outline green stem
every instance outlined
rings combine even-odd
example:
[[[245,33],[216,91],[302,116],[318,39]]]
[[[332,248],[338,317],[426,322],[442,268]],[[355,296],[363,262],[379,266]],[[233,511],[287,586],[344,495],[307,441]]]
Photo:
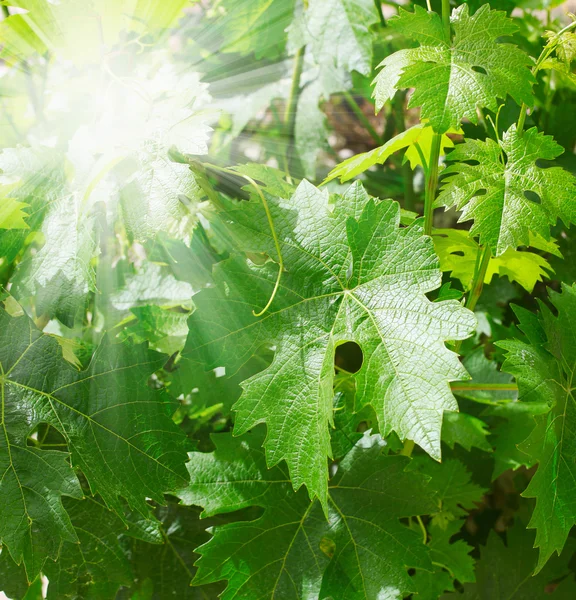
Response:
[[[374,128],[367,117],[362,110],[355,100],[353,96],[347,91],[343,91],[342,93],[346,101],[358,119],[364,127],[368,132],[374,141],[378,145],[382,145],[382,141],[381,137]]]
[[[447,40],[450,40],[450,0],[442,0],[442,20],[444,28],[445,36]]]
[[[474,312],[474,310],[483,290],[484,281],[491,256],[491,251],[489,246],[484,247],[486,248],[480,250],[481,254],[481,259],[479,267],[476,270],[472,284],[472,286],[465,304],[466,308]],[[462,344],[462,340],[458,340],[454,345],[454,351],[458,353]]]
[[[284,113],[284,123],[287,142],[285,156],[285,169],[288,175],[290,175],[290,165],[291,159],[297,110],[297,106],[300,94],[300,81],[303,69],[305,52],[305,46],[298,49],[294,58],[294,63],[290,93],[286,105]]]
[[[406,210],[415,211],[415,194],[413,182],[413,172],[409,161],[405,160],[402,165],[402,174],[404,193],[404,207]],[[392,103],[392,107],[395,115],[395,119],[398,133],[405,131],[406,127],[404,115],[405,103],[405,94],[396,94]]]
[[[517,384],[513,383],[485,383],[463,382],[450,383],[452,391],[517,391],[518,389]]]
[[[491,256],[491,251],[489,246],[487,246],[480,252],[482,252],[480,264],[473,281],[471,290],[466,301],[466,306],[469,310],[474,311],[476,305],[481,295],[483,289],[484,281],[490,260]]]
[[[426,180],[424,218],[424,235],[432,235],[433,220],[434,202],[438,183],[439,163],[441,140],[442,135],[434,132],[432,143],[430,158],[428,165],[428,172]]]
[[[272,303],[279,288],[282,275],[284,269],[283,256],[281,251],[279,239],[276,232],[274,223],[268,203],[259,185],[249,176],[232,170],[227,168],[208,163],[203,163],[207,166],[217,171],[231,175],[242,177],[253,187],[260,198],[264,208],[278,257],[278,262],[279,268],[275,284],[271,295],[265,307],[259,312],[252,311],[254,316],[258,317],[262,315],[268,310]]]
[[[423,522],[420,516],[416,514],[416,519],[420,527],[423,537],[423,544],[427,544],[427,532]]]
[[[380,0],[374,0],[374,3],[379,15],[380,21],[381,26],[385,28],[386,24],[385,18],[383,13],[382,4]]]

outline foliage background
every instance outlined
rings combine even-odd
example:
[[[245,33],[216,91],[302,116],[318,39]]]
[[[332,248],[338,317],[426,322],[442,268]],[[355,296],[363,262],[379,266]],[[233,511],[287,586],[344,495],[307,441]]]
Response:
[[[573,232],[576,128],[573,37],[553,68],[538,72],[525,130],[535,126],[560,146],[547,151],[565,174],[543,186],[569,216],[527,228],[519,242],[491,259],[475,306],[476,328],[459,303],[471,297],[483,243],[452,205],[458,191],[443,190],[434,217],[434,245],[422,241],[416,256],[402,254],[399,261],[420,270],[440,258],[435,284],[420,272],[420,296],[399,279],[400,303],[428,294],[425,350],[419,367],[438,385],[424,395],[440,437],[426,446],[402,420],[402,405],[391,427],[381,416],[376,376],[363,375],[372,338],[341,333],[334,359],[322,366],[318,397],[324,411],[307,412],[300,385],[308,373],[294,370],[291,383],[263,392],[262,371],[292,362],[278,349],[325,326],[330,305],[275,321],[266,332],[226,347],[210,347],[220,328],[232,329],[265,306],[277,276],[279,255],[271,240],[261,195],[264,189],[288,262],[276,305],[290,306],[291,296],[330,289],[326,273],[289,254],[289,241],[326,254],[349,277],[335,246],[365,251],[375,282],[395,247],[421,237],[413,213],[424,214],[427,179],[418,150],[432,153],[432,128],[420,125],[420,104],[408,105],[415,85],[399,91],[376,114],[372,82],[384,58],[418,45],[392,18],[398,11],[397,3],[360,0],[71,1],[6,0],[0,28],[0,274],[2,309],[2,444],[0,589],[10,598],[260,598],[574,598],[574,560],[574,420],[571,391],[563,398],[554,383],[574,372],[574,261]],[[508,13],[517,29],[508,39],[535,60],[547,44],[546,32],[566,26],[570,3],[496,0],[489,7]],[[500,140],[521,115],[522,90],[510,97],[443,132],[440,175],[454,145],[462,152],[463,140]],[[560,412],[567,432],[565,450],[546,456],[547,420]],[[289,398],[303,410],[275,446],[274,432],[287,426],[279,399]],[[528,529],[537,497],[544,524],[559,510],[558,523]],[[347,158],[383,147],[364,162],[333,169]],[[566,463],[566,470],[548,477],[542,464]],[[400,201],[402,213],[386,202],[371,204],[367,196]],[[325,240],[329,212],[341,219]],[[326,433],[301,433],[318,419]],[[300,232],[291,216],[295,206],[306,227]],[[360,224],[355,238],[344,222],[350,217]],[[458,352],[471,381],[445,346]],[[231,302],[248,306],[242,313],[226,307]],[[364,188],[338,181],[359,177]],[[487,3],[469,1],[470,15]],[[356,517],[367,522],[356,530],[349,527]],[[369,230],[379,218],[389,228]],[[261,447],[268,430],[267,462]],[[464,172],[465,162],[444,171]],[[430,356],[447,357],[440,368]],[[346,497],[347,486],[362,490]]]

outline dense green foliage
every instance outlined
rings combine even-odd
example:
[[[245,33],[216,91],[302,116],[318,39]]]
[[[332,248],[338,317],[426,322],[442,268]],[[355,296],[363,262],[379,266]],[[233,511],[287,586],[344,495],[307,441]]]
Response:
[[[256,600],[559,599],[576,598],[576,403],[576,275],[572,225],[576,220],[576,20],[555,2],[512,0],[396,3],[361,0],[3,0],[0,34],[0,591],[13,600],[214,598]]]

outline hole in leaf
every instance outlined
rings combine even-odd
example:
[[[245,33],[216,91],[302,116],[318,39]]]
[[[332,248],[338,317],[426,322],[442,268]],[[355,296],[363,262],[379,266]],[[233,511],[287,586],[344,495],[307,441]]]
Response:
[[[540,158],[536,160],[536,166],[542,169],[546,169],[551,168],[555,166],[553,161],[549,160],[541,159]]]
[[[359,371],[363,363],[363,354],[359,345],[354,342],[346,342],[336,347],[335,355],[335,367],[350,373],[355,373]]]
[[[476,166],[480,164],[479,160],[469,159],[467,160],[461,161],[468,165],[472,166]]]
[[[452,252],[451,254],[457,256],[463,256],[461,257],[465,256],[464,252],[462,251],[454,251],[456,252]]]
[[[483,196],[487,194],[487,190],[485,189],[479,189],[474,193],[473,197]]]
[[[483,67],[479,66],[473,66],[472,69],[474,71],[482,74],[487,75],[487,72]]]
[[[535,203],[536,204],[541,204],[542,202],[540,196],[536,193],[532,191],[528,190],[525,190],[524,193],[525,198],[531,202]]]

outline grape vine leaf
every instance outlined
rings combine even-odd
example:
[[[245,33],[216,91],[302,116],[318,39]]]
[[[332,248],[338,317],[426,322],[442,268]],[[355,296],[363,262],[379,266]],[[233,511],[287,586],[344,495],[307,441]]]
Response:
[[[306,483],[311,497],[318,496],[325,507],[327,500],[327,458],[330,454],[329,426],[333,420],[334,351],[339,342],[357,341],[365,359],[357,375],[357,408],[372,402],[384,436],[394,429],[402,439],[410,438],[439,460],[442,412],[458,408],[447,382],[468,377],[466,372],[444,341],[468,337],[475,325],[475,317],[455,300],[431,303],[424,294],[440,286],[441,278],[431,239],[422,235],[421,220],[406,228],[399,228],[400,212],[397,202],[371,200],[358,182],[330,204],[328,194],[303,181],[289,200],[267,195],[283,257],[285,272],[270,310],[261,317],[254,316],[270,297],[277,275],[277,265],[270,261],[258,266],[238,255],[215,266],[214,277],[218,285],[194,295],[196,309],[189,321],[190,331],[183,356],[210,369],[221,366],[233,374],[263,345],[275,346],[276,352],[272,365],[243,383],[244,392],[236,404],[235,432],[240,435],[263,421],[269,427],[265,445],[270,466],[286,459],[295,489]],[[275,258],[275,246],[261,203],[228,201],[220,217],[228,226],[231,238],[246,252],[259,252]]]
[[[469,452],[474,447],[487,452],[492,452],[492,448],[487,438],[490,433],[485,422],[473,416],[463,412],[445,412],[444,417],[442,431],[442,441],[452,449],[457,443]]]
[[[0,554],[0,591],[4,593],[8,598],[18,600],[25,597],[30,585],[26,576],[25,570],[17,565],[12,559],[5,546]]]
[[[303,35],[300,36],[301,43],[309,45],[317,65],[332,65],[350,71],[355,70],[365,75],[370,73],[372,61],[372,35],[369,29],[372,25],[378,22],[379,17],[372,0],[336,0],[329,2],[322,0],[310,0],[308,8],[304,11]]]
[[[507,351],[503,369],[515,376],[518,383],[520,399],[531,403],[535,402],[547,404],[551,409],[546,413],[536,416],[536,426],[529,437],[519,448],[540,465],[524,493],[525,497],[536,498],[536,505],[528,527],[536,529],[535,546],[541,549],[536,571],[540,571],[554,551],[560,553],[566,541],[569,531],[576,522],[576,503],[574,491],[574,481],[576,477],[576,406],[572,384],[576,370],[576,335],[573,324],[576,313],[576,286],[570,287],[563,284],[562,293],[550,292],[550,301],[558,312],[557,316],[542,302],[538,318],[525,310],[517,311],[520,317],[520,328],[528,338],[528,342],[513,339],[497,343]]]
[[[463,524],[463,520],[451,521],[445,529],[432,523],[427,527],[430,538],[428,544],[430,551],[430,556],[434,566],[434,571],[416,570],[414,577],[418,592],[417,600],[437,600],[443,592],[454,591],[454,579],[462,583],[475,581],[474,570],[474,560],[469,553],[474,549],[461,539],[451,542],[451,538],[458,534]]]
[[[276,58],[283,53],[287,40],[286,30],[292,22],[294,15],[295,0],[256,0],[248,2],[244,0],[223,0],[222,7],[225,11],[225,16],[219,15],[218,29],[223,41],[219,51],[225,53],[238,53],[246,55],[253,52],[256,58],[266,58],[270,60]]]
[[[499,143],[489,139],[483,141],[469,139],[454,149],[449,158],[453,163],[444,172],[446,179],[437,200],[438,205],[453,206],[463,211],[459,221],[475,220],[469,234],[479,236],[481,244],[488,245],[496,256],[502,255],[507,249],[530,244],[530,233],[538,234],[546,240],[550,240],[550,228],[560,218],[567,226],[576,220],[576,177],[560,167],[541,168],[536,161],[553,160],[565,151],[551,137],[538,132],[534,127],[520,134],[513,124],[503,135]],[[476,160],[480,164],[468,164]]]
[[[102,600],[114,598],[120,587],[132,583],[132,571],[128,558],[119,542],[118,537],[127,530],[121,519],[95,499],[88,497],[81,501],[65,499],[64,503],[66,510],[70,517],[78,538],[78,543],[64,543],[57,562],[47,561],[42,570],[49,580],[47,600],[58,600],[72,598],[92,598]]]
[[[202,195],[201,189],[188,166],[168,159],[166,148],[148,141],[138,153],[139,168],[121,192],[122,211],[125,224],[135,239],[140,241],[152,238],[160,231],[177,239],[189,239],[191,230],[196,221],[195,205]]]
[[[485,600],[522,598],[522,600],[542,600],[549,598],[556,600],[568,600],[574,597],[576,590],[573,574],[568,565],[572,553],[568,553],[552,561],[537,576],[532,576],[537,557],[533,547],[533,534],[518,520],[507,532],[507,541],[506,545],[499,535],[491,530],[486,546],[480,550],[480,559],[476,562],[475,573],[476,583],[464,583],[464,593],[443,595],[441,600]],[[560,583],[550,589],[549,584],[561,579]]]
[[[409,159],[412,170],[418,165],[422,166],[422,160],[416,146],[419,146],[424,157],[429,157],[433,133],[433,129],[425,124],[420,123],[411,127],[400,133],[384,144],[368,152],[358,154],[347,159],[330,171],[323,183],[326,183],[338,177],[342,183],[350,180],[377,164],[383,164],[391,155],[400,150],[405,149],[404,162]],[[440,155],[446,154],[446,149],[455,147],[452,140],[444,133],[441,140]],[[456,129],[449,132],[456,133]]]
[[[453,229],[436,229],[433,234],[435,248],[440,260],[440,267],[442,271],[449,272],[453,278],[460,280],[465,290],[469,290],[473,281],[477,263],[480,258],[481,249],[478,243],[470,236],[468,231]],[[537,282],[549,277],[553,270],[549,262],[542,256],[533,252],[507,248],[505,252],[499,256],[491,256],[489,261],[484,280],[484,284],[490,284],[495,274],[501,277],[507,276],[510,281],[515,281],[531,293]],[[547,241],[537,235],[529,233],[529,246],[549,252],[558,256],[560,252],[553,240]]]
[[[0,209],[0,229],[29,229],[29,225],[26,223],[25,219],[28,215],[25,209],[29,206],[25,203],[2,195],[0,198],[1,202]]]
[[[402,49],[386,57],[380,65],[382,69],[376,77],[374,95],[377,110],[381,109],[385,102],[393,97],[397,89],[414,88],[408,107],[421,106],[422,118],[428,120],[436,132],[444,133],[451,127],[457,128],[464,117],[477,124],[477,106],[496,112],[499,98],[504,100],[508,94],[519,104],[532,105],[531,87],[534,79],[529,69],[532,61],[524,52],[511,44],[499,42],[499,38],[513,34],[517,29],[517,25],[502,12],[490,10],[488,3],[482,6],[471,17],[467,3],[462,5],[452,11],[451,20],[454,37],[452,41],[447,38],[439,15],[416,5],[412,13],[400,8],[398,17],[389,19],[389,27],[422,44],[416,48]]]
[[[104,340],[85,371],[78,371],[63,360],[60,346],[54,338],[39,331],[27,317],[11,317],[1,308],[0,313],[0,353],[2,400],[2,447],[0,458],[2,472],[0,537],[18,565],[23,561],[30,580],[40,571],[47,557],[56,559],[63,541],[76,542],[76,535],[61,501],[61,496],[82,497],[82,492],[66,453],[29,446],[26,439],[39,423],[51,424],[65,438],[73,466],[81,469],[93,491],[98,492],[107,505],[123,515],[120,497],[124,497],[132,508],[145,514],[148,510],[146,497],[163,503],[163,493],[186,482],[186,440],[170,419],[173,408],[165,393],[149,389],[145,382],[148,376],[163,364],[165,357],[139,346],[113,345]]]
[[[19,148],[4,148],[0,154],[0,170],[2,174],[2,179],[6,181],[0,188],[0,194],[2,198],[9,197],[14,201],[28,205],[27,229],[14,229],[3,231],[0,237],[0,256],[12,262],[21,250],[30,232],[38,229],[41,224],[48,207],[65,195],[64,191],[66,178],[61,155],[52,149],[34,149],[21,147]]]
[[[419,456],[414,458],[409,467],[409,471],[415,471],[430,479],[429,488],[434,495],[435,509],[429,512],[432,516],[432,524],[444,529],[448,527],[450,523],[462,517],[467,516],[467,511],[473,509],[481,500],[485,490],[472,481],[470,472],[468,472],[464,464],[458,460],[450,459],[440,463],[434,461],[427,456]]]
[[[546,403],[513,401],[488,407],[483,411],[482,416],[495,418],[495,422],[492,426],[491,441],[494,447],[494,468],[492,476],[493,481],[507,469],[515,470],[522,466],[530,468],[536,464],[536,459],[521,451],[519,445],[527,439],[535,427],[535,417],[548,412],[549,408]]]
[[[257,505],[265,510],[258,520],[234,523],[213,529],[214,538],[196,550],[201,554],[194,583],[200,584],[227,579],[229,584],[222,596],[223,600],[246,597],[321,598],[331,597],[337,600],[365,600],[386,592],[383,597],[396,598],[414,589],[406,568],[416,566],[431,570],[427,549],[418,534],[400,523],[400,518],[427,512],[434,508],[424,478],[404,470],[409,461],[405,456],[383,456],[383,442],[379,436],[365,435],[339,464],[338,470],[331,480],[327,522],[318,501],[310,502],[303,490],[293,492],[285,467],[278,466],[268,469],[261,447],[262,437],[258,431],[234,440],[230,434],[214,435],[215,453],[191,453],[189,467],[191,483],[177,493],[184,503],[204,506],[204,517]]]
[[[227,517],[199,520],[200,509],[168,503],[166,507],[157,507],[156,516],[160,523],[160,543],[151,546],[146,539],[134,539],[130,547],[130,556],[134,571],[135,582],[133,589],[136,593],[133,598],[143,597],[158,600],[166,598],[178,598],[178,600],[201,600],[209,598],[217,598],[222,589],[222,584],[211,584],[206,586],[194,587],[190,585],[195,573],[194,561],[198,558],[195,549],[202,544],[207,542],[210,537],[206,530],[227,521]]]

